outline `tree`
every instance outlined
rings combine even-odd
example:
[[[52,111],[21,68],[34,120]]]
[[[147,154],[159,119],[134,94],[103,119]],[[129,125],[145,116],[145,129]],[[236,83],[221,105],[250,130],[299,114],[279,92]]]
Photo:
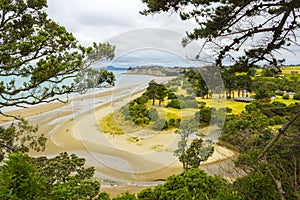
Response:
[[[151,100],[152,98],[152,105],[155,105],[155,100],[157,93],[157,83],[153,80],[152,79],[149,83],[149,86],[147,88],[146,94]]]
[[[88,68],[79,72],[78,76],[75,79],[76,87],[79,92],[83,94],[90,88],[98,88],[110,86],[114,86],[115,78],[113,72],[107,72],[109,71],[103,69],[99,70],[92,68]]]
[[[0,16],[0,108],[0,114],[7,116],[3,111],[3,107],[9,107],[14,106],[23,108],[26,106],[57,100],[61,101],[60,95],[80,90],[75,83],[67,84],[66,80],[76,77],[92,65],[100,61],[107,59],[112,59],[114,55],[115,46],[105,43],[94,43],[92,47],[86,47],[81,46],[71,33],[67,32],[65,28],[48,18],[44,10],[47,6],[47,0],[9,0],[0,2],[1,13]],[[23,120],[22,121],[7,128],[0,127],[0,160],[2,160],[4,154],[21,151],[24,152],[28,151],[28,147],[38,150],[43,148],[46,139],[42,136],[36,138],[34,134],[38,129],[30,126]],[[99,83],[105,81],[112,85],[114,80],[113,74],[103,71],[99,77]],[[13,117],[18,119],[18,115]]]
[[[143,190],[137,195],[139,199],[143,200],[150,199],[163,199],[167,200],[182,199],[218,199],[227,200],[242,199],[242,196],[237,192],[239,191],[234,190],[231,184],[217,176],[210,176],[206,174],[203,170],[199,169],[191,169],[180,174],[169,177],[167,181],[162,185],[155,186],[153,189],[149,188]]]
[[[59,95],[69,93],[76,90],[76,84],[72,84],[66,85],[64,80],[76,77],[78,71],[83,70],[95,63],[104,59],[112,59],[114,56],[114,51],[115,47],[107,43],[101,44],[94,43],[93,47],[86,48],[80,45],[71,33],[67,32],[65,28],[59,25],[47,17],[44,9],[47,5],[47,0],[30,0],[26,1],[22,0],[9,0],[7,1],[1,1],[0,6],[2,12],[0,16],[0,75],[1,79],[0,84],[0,109],[9,106],[13,106],[24,107],[24,105],[31,105],[43,102],[49,102],[55,100],[60,100]],[[1,109],[0,113],[4,114]]]
[[[4,157],[7,153],[22,152],[28,152],[29,148],[39,151],[44,150],[45,146],[46,139],[43,135],[39,136],[35,136],[35,132],[37,131],[37,127],[28,125],[28,122],[24,120],[20,120],[16,125],[12,123],[8,128],[0,127],[0,162],[2,161]]]
[[[214,150],[213,146],[203,146],[203,140],[201,139],[194,139],[190,145],[185,152],[182,153],[179,157],[179,161],[183,163],[184,167],[184,170],[188,170],[192,168],[199,168],[201,162],[206,160],[212,155]]]
[[[0,198],[3,199],[93,199],[97,197],[106,196],[105,194],[99,192],[100,186],[99,181],[90,180],[94,173],[94,168],[84,168],[85,160],[76,156],[73,153],[70,157],[67,153],[63,153],[51,159],[43,157],[35,159],[31,158],[26,155],[19,153],[15,154],[10,154],[4,162],[4,165],[0,167]]]
[[[159,117],[157,110],[154,108],[150,108],[149,113],[149,117],[151,121],[156,121],[160,118]]]
[[[180,135],[180,139],[178,142],[177,146],[178,148],[174,151],[174,155],[178,157],[180,162],[182,162],[182,166],[184,170],[190,169],[189,168],[189,164],[186,159],[182,158],[186,155],[186,152],[188,148],[188,140],[190,136],[196,132],[197,132],[198,128],[198,123],[194,120],[186,120],[181,123],[180,122],[180,126],[176,133]]]
[[[210,44],[218,49],[218,55],[216,59],[216,64],[221,65],[222,61],[230,52],[244,50],[244,55],[248,58],[251,65],[261,60],[268,61],[272,66],[276,66],[280,64],[281,59],[273,54],[279,49],[283,49],[297,42],[295,32],[300,29],[299,16],[299,12],[300,4],[299,0],[282,1],[278,0],[250,1],[252,0],[242,1],[235,0],[231,1],[223,1],[219,0],[211,1],[185,0],[180,0],[176,1],[170,0],[142,0],[148,7],[140,13],[145,15],[162,12],[174,11],[179,14],[182,20],[187,20],[194,19],[198,25],[192,32],[188,33],[186,38],[183,40],[183,44],[186,45],[193,40],[204,39],[206,44]],[[231,39],[226,41],[227,46],[223,44],[221,39],[227,39]],[[253,47],[248,48],[250,39]]]
[[[159,101],[159,106],[161,106],[161,104],[164,100],[166,96],[167,98],[168,93],[168,89],[162,84],[158,84],[157,86],[156,93],[157,98]]]
[[[38,176],[38,172],[34,165],[28,162],[28,156],[20,154],[9,154],[8,159],[4,161],[4,165],[0,167],[0,198],[3,199],[42,199],[43,196],[45,196],[46,182],[45,178]]]

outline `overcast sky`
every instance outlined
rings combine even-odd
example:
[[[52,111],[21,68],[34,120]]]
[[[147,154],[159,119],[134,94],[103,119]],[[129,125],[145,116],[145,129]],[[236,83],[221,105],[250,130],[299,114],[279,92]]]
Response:
[[[91,45],[92,42],[109,42],[117,46],[116,57],[112,63],[104,63],[119,66],[132,66],[152,64],[160,64],[170,66],[176,66],[181,65],[186,66],[191,65],[187,59],[195,56],[200,48],[199,44],[195,43],[186,48],[181,48],[181,40],[185,35],[186,31],[190,31],[195,27],[195,23],[191,21],[183,21],[175,14],[164,13],[151,16],[143,16],[138,13],[146,7],[140,0],[48,0],[48,7],[47,12],[50,18],[62,25],[66,27],[68,31],[73,33],[82,45]],[[284,52],[288,64],[296,64],[300,63],[300,47],[293,47],[293,53]],[[214,60],[212,57],[205,53],[210,50],[206,50],[201,57],[204,61],[198,64],[203,65]]]

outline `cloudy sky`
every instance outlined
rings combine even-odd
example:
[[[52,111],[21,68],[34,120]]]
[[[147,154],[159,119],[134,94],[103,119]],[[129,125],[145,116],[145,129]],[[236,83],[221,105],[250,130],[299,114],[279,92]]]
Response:
[[[195,27],[195,23],[191,21],[181,21],[178,15],[167,13],[158,14],[153,16],[143,16],[138,13],[146,7],[140,0],[48,0],[48,7],[47,12],[50,18],[62,25],[66,27],[68,31],[73,33],[76,38],[84,45],[89,45],[93,42],[109,42],[117,46],[116,57],[112,63],[104,63],[119,66],[131,66],[153,64],[160,64],[170,66],[176,66],[180,65],[187,66],[191,63],[185,58],[192,58],[199,52],[201,42],[192,44],[187,48],[181,48],[181,40],[187,31],[191,31]],[[283,52],[288,64],[296,64],[300,63],[300,47],[293,47],[294,53]],[[204,65],[214,60],[206,50],[201,56],[202,60],[198,65]]]

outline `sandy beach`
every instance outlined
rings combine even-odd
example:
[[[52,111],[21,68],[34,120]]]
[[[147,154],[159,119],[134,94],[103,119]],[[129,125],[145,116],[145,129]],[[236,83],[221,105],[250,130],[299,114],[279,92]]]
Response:
[[[39,124],[39,130],[37,134],[44,134],[47,138],[46,148],[44,152],[29,152],[33,156],[54,156],[64,151],[75,154],[86,159],[86,166],[95,166],[96,172],[94,177],[102,183],[102,191],[107,191],[113,196],[121,192],[128,191],[136,192],[146,187],[153,186],[157,184],[171,176],[182,172],[182,166],[172,152],[176,147],[178,139],[178,135],[169,131],[158,134],[138,132],[139,142],[133,142],[129,140],[132,136],[128,134],[117,136],[102,133],[98,125],[99,120],[127,103],[142,94],[144,90],[131,86],[131,87],[115,89],[96,94],[74,99],[67,104],[55,103],[44,104],[39,107],[32,108],[25,111],[12,111],[12,114],[16,114],[27,118],[32,124]],[[224,161],[229,162],[236,154],[232,151],[216,145],[214,154],[203,164],[203,168],[208,172],[210,164],[217,166],[219,161]],[[223,175],[224,170],[213,170],[213,173]],[[0,118],[2,123],[9,120]],[[162,77],[160,81],[167,81]]]

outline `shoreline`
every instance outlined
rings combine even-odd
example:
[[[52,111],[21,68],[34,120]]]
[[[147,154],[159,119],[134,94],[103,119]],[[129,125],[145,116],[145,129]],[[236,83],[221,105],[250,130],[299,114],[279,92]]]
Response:
[[[45,152],[36,152],[30,151],[30,156],[46,156],[51,157],[65,151],[69,153],[74,153],[86,159],[86,166],[95,166],[95,178],[102,183],[102,191],[108,191],[112,197],[127,190],[137,192],[145,188],[150,184],[157,184],[171,176],[182,172],[182,165],[173,154],[165,148],[161,151],[156,151],[150,148],[156,145],[169,145],[167,141],[172,133],[158,134],[154,137],[143,141],[143,145],[137,145],[127,141],[128,134],[120,137],[101,133],[98,129],[98,124],[99,120],[141,94],[146,89],[141,89],[137,90],[132,87],[125,88],[119,88],[106,92],[79,97],[69,104],[55,109],[51,111],[49,105],[42,105],[45,110],[50,109],[44,114],[39,114],[32,117],[34,122],[40,122],[41,124],[38,134],[46,133],[47,140]],[[103,101],[101,105],[89,110],[84,110],[77,115],[73,114],[73,117],[61,122],[66,116],[72,116],[71,110],[61,110],[74,106],[72,104],[77,101],[83,104],[90,101],[94,102]],[[221,158],[217,155],[213,158],[215,162],[230,159],[234,154],[230,154],[230,150],[226,151],[221,148],[220,151],[225,155]],[[201,165],[201,168],[206,168],[211,164],[207,162]],[[172,135],[173,145],[178,144],[173,141],[176,136]],[[47,113],[50,117],[44,117]],[[53,121],[58,122],[57,126]],[[111,186],[110,181],[115,185]],[[132,92],[128,93],[126,89]]]

